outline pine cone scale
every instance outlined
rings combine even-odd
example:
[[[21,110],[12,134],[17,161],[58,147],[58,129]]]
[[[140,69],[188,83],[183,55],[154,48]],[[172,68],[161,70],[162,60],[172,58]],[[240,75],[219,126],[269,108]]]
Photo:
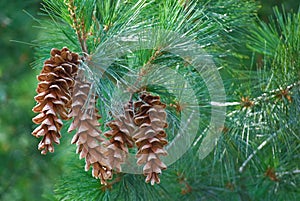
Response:
[[[136,157],[138,158],[137,163],[139,165],[145,164],[143,168],[143,172],[146,177],[145,181],[149,182],[153,185],[160,182],[158,175],[162,173],[162,170],[167,168],[165,164],[160,160],[159,156],[167,155],[167,152],[163,148],[167,143],[165,130],[163,130],[167,127],[166,118],[166,113],[164,110],[166,105],[161,102],[159,96],[154,96],[148,93],[145,93],[140,96],[141,100],[136,102],[134,105],[137,112],[134,117],[134,122],[139,126],[139,130],[133,137],[137,146],[138,146],[138,151]]]
[[[102,184],[106,184],[106,180],[111,177],[111,168],[108,162],[106,162],[106,158],[105,154],[106,150],[103,144],[106,140],[100,136],[101,132],[98,128],[100,125],[98,121],[100,117],[96,108],[96,97],[94,94],[90,94],[91,85],[84,77],[83,72],[81,69],[74,84],[73,91],[73,95],[72,110],[69,115],[70,118],[73,117],[73,120],[68,130],[70,132],[76,129],[76,132],[72,139],[71,143],[77,145],[76,153],[79,154],[79,159],[85,158],[85,169],[87,172],[92,165],[92,174],[94,178],[99,178]],[[68,57],[70,58],[65,58],[70,60],[75,58]]]
[[[109,164],[110,164],[112,168],[115,168],[117,172],[121,172],[121,164],[123,164],[124,163],[128,153],[128,148],[133,147],[134,142],[131,136],[131,134],[135,129],[135,128],[132,117],[133,117],[133,112],[131,108],[131,104],[130,102],[126,104],[125,104],[123,108],[124,110],[124,114],[119,114],[121,115],[116,116],[115,120],[111,121],[112,122],[107,123],[107,125],[111,130],[105,132],[104,134],[110,141],[105,143],[105,144],[107,148],[107,152],[104,154],[107,156]]]
[[[59,132],[62,126],[62,122],[59,117],[63,119],[68,119],[68,109],[70,105],[71,99],[70,90],[73,86],[73,80],[78,67],[76,66],[80,63],[77,56],[77,60],[73,60],[73,69],[68,68],[68,70],[61,65],[66,61],[62,58],[67,56],[67,54],[75,54],[70,52],[67,48],[63,48],[61,51],[57,49],[52,49],[50,53],[51,57],[44,62],[44,66],[39,76],[36,77],[39,82],[36,91],[39,94],[34,97],[38,104],[33,108],[33,112],[40,113],[40,114],[33,118],[33,122],[37,124],[42,124],[38,127],[31,133],[37,137],[44,136],[38,147],[42,152],[42,154],[46,154],[48,151],[53,153],[54,149],[52,142],[59,144],[59,139],[61,136]],[[63,56],[59,55],[63,52],[65,52]]]

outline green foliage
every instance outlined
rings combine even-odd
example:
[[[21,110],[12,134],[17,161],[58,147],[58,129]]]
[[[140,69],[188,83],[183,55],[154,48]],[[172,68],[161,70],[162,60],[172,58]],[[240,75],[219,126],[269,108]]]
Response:
[[[298,165],[299,152],[299,61],[295,54],[299,54],[300,49],[299,42],[299,22],[300,12],[294,13],[280,13],[277,8],[274,9],[275,17],[268,23],[260,21],[255,28],[251,30],[248,36],[249,42],[248,46],[253,50],[255,54],[259,54],[255,69],[244,75],[246,79],[238,77],[229,92],[244,97],[248,97],[252,101],[254,105],[248,108],[233,108],[228,111],[227,118],[228,116],[226,139],[235,144],[236,154],[241,155],[236,160],[236,168],[241,177],[254,180],[245,185],[249,190],[252,199],[270,200],[275,199],[271,194],[276,195],[276,200],[297,200],[299,195],[297,183],[299,183]]]
[[[184,76],[197,96],[196,103],[201,107],[199,130],[192,148],[162,174],[162,183],[153,187],[145,184],[141,175],[119,174],[111,181],[112,189],[106,189],[80,169],[83,163],[74,160],[66,165],[67,171],[55,187],[55,197],[59,200],[80,200],[84,199],[97,200],[220,200],[269,200],[286,196],[291,200],[297,200],[298,167],[294,157],[298,158],[299,130],[299,85],[296,70],[298,62],[294,55],[299,52],[298,37],[298,21],[299,13],[282,15],[277,9],[275,19],[268,24],[262,22],[254,24],[257,4],[250,1],[245,3],[214,1],[207,3],[179,3],[167,0],[150,2],[134,1],[130,3],[105,1],[98,3],[87,1],[83,4],[77,3],[77,15],[83,17],[85,24],[91,27],[94,32],[87,42],[89,49],[90,61],[85,64],[91,69],[91,79],[95,81],[100,99],[100,111],[104,119],[110,119],[109,112],[119,113],[113,109],[118,103],[110,102],[119,89],[113,86],[117,83],[122,89],[118,92],[121,100],[124,92],[122,85],[129,86],[135,82],[136,74],[149,63],[153,64],[149,78],[151,84],[146,86],[149,91],[159,94],[167,104],[182,103],[192,104],[192,97],[176,100],[176,95],[185,89],[180,81],[176,83],[168,82],[172,78],[164,74],[158,75],[169,68],[176,70],[179,74]],[[223,66],[222,73],[224,84],[229,95],[226,99],[235,105],[228,108],[226,126],[215,150],[202,161],[198,157],[202,139],[209,127],[211,108],[209,94],[205,81],[195,69],[170,51],[183,47],[183,42],[170,35],[166,34],[161,30],[167,30],[171,33],[179,33],[195,41],[208,52]],[[57,2],[47,1],[45,9],[56,22],[60,21],[52,32],[63,32],[67,38],[74,37],[68,41],[74,45],[75,36],[67,9],[57,9],[64,6]],[[144,41],[137,43],[133,51],[128,51],[129,46],[117,37],[142,34],[146,27],[158,30]],[[167,138],[172,141],[183,125],[179,124],[180,117],[174,107],[167,108],[170,125]],[[255,68],[255,57],[251,60],[249,56],[243,54],[251,51],[262,54],[264,61],[263,65]],[[49,44],[56,44],[61,38],[48,38]],[[159,87],[162,83],[168,83],[172,90]],[[165,49],[171,52],[155,55],[156,51]],[[94,9],[93,14],[87,12],[84,4]],[[121,49],[114,52],[108,47],[115,46]],[[106,62],[111,59],[116,60],[106,67]],[[243,53],[236,50],[240,47],[244,47]],[[123,56],[117,58],[109,56],[118,54]],[[111,37],[115,37],[114,41],[110,43]],[[250,49],[245,49],[246,43]],[[287,94],[282,93],[287,88]],[[77,43],[77,50],[81,46]],[[152,42],[147,44],[147,39]]]
[[[3,162],[0,166],[1,179],[0,200],[41,200],[43,191],[43,200],[296,200],[300,199],[299,185],[300,103],[299,71],[300,37],[300,11],[287,13],[274,7],[274,15],[266,22],[256,18],[260,6],[255,1],[215,0],[208,1],[142,0],[115,1],[109,0],[98,1],[94,0],[74,1],[76,7],[75,14],[84,24],[83,32],[87,34],[86,43],[88,51],[84,51],[74,29],[74,23],[65,0],[44,0],[39,17],[27,15],[20,9],[24,9],[32,15],[40,5],[33,1],[13,4],[2,0],[0,4],[1,41],[5,48],[1,48],[0,81],[0,103],[1,109],[0,128],[0,155]],[[59,48],[65,46],[78,53],[89,56],[84,68],[90,70],[88,76],[93,81],[100,100],[98,104],[102,118],[102,130],[107,130],[105,123],[112,118],[110,112],[118,113],[116,106],[129,97],[124,88],[134,83],[140,70],[151,64],[150,76],[145,81],[147,90],[160,95],[163,102],[168,103],[167,110],[169,127],[167,130],[169,142],[173,141],[183,126],[187,136],[191,130],[198,130],[193,143],[184,155],[160,175],[161,183],[153,186],[145,183],[143,175],[122,173],[115,175],[109,186],[101,186],[99,181],[91,177],[91,171],[84,172],[84,162],[79,160],[74,146],[70,144],[71,135],[64,130],[61,145],[57,146],[54,155],[41,156],[35,148],[38,142],[29,134],[33,127],[31,122],[34,90],[36,84],[34,72],[30,71],[28,64],[34,55],[28,46],[10,42],[8,40],[33,41],[30,45],[34,50],[36,59],[33,66],[40,70],[52,47]],[[153,58],[158,49],[175,51],[185,48],[184,43],[173,35],[166,34],[163,30],[173,31],[194,41],[208,54],[212,56],[222,77],[226,93],[227,109],[225,127],[214,150],[202,160],[199,159],[199,148],[209,128],[212,107],[210,93],[206,85],[206,81],[189,61],[196,53],[181,58],[176,54],[165,51]],[[178,102],[188,112],[199,106],[199,126],[195,128],[188,124],[179,124],[184,116],[175,106]],[[129,48],[133,41],[124,42],[121,36],[135,36],[139,34],[149,40],[136,42],[133,51]],[[174,79],[174,74],[168,75],[160,72],[168,72],[173,71],[184,77],[184,81]],[[150,35],[143,35],[145,30],[157,30]],[[189,91],[195,93],[197,97],[194,101],[192,95],[188,96]],[[186,145],[178,143],[178,150]],[[33,21],[37,25],[32,28]]]

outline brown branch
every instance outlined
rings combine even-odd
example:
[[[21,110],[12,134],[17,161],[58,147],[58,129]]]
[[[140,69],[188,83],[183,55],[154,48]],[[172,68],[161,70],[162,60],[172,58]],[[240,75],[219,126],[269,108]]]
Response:
[[[120,182],[122,180],[123,174],[119,173],[117,177],[110,182],[107,182],[107,185],[103,186],[101,186],[101,190],[104,191],[109,190],[107,189],[112,189],[113,185],[116,183]]]
[[[72,26],[75,31],[79,42],[83,53],[88,53],[88,50],[86,42],[87,34],[85,31],[85,26],[83,17],[82,19],[78,19],[77,15],[76,14],[76,9],[77,9],[74,3],[74,0],[69,0],[67,4],[67,2],[65,2],[68,7],[68,12],[69,10],[71,21],[72,19],[73,24]],[[86,55],[83,56],[86,57]]]
[[[183,184],[184,186],[181,190],[181,194],[183,194],[184,195],[192,192],[192,188],[190,184],[188,183],[187,178],[182,174],[184,173],[177,172],[177,177],[178,175],[177,181],[178,179],[179,184]]]
[[[143,77],[148,74],[151,68],[151,63],[158,57],[162,55],[161,49],[159,47],[144,65],[140,70],[138,76],[138,77],[134,84],[127,89],[131,94],[130,96],[130,100],[128,101],[132,101],[132,97],[134,93],[143,91],[144,90],[143,88],[139,88],[137,87],[140,82],[141,82]],[[136,88],[138,89],[135,89]]]

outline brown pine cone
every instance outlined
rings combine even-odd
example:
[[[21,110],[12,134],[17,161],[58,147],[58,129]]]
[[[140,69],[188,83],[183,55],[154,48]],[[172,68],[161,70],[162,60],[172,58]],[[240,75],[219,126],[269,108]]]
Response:
[[[111,166],[116,169],[117,172],[121,172],[121,164],[124,163],[126,157],[128,153],[128,148],[132,148],[134,144],[132,137],[131,137],[135,130],[135,126],[133,122],[133,118],[132,103],[127,103],[124,107],[124,114],[119,115],[112,121],[107,124],[111,129],[103,134],[110,139],[109,142],[104,143],[106,144],[107,150],[106,155]]]
[[[137,163],[139,165],[145,164],[143,168],[143,172],[146,177],[145,182],[151,182],[152,186],[155,183],[160,183],[160,180],[158,176],[162,171],[160,171],[167,168],[165,164],[160,160],[160,156],[167,155],[167,153],[164,149],[164,146],[168,143],[166,139],[166,132],[163,130],[167,127],[166,118],[166,114],[165,109],[166,105],[161,102],[159,96],[154,96],[148,93],[144,93],[140,96],[140,100],[134,103],[134,107],[136,111],[134,118],[134,121],[137,126],[139,126],[139,130],[133,137],[138,148],[138,151],[136,157],[138,158]]]
[[[80,70],[79,74],[75,81],[75,87],[74,85],[73,96],[72,111],[69,116],[74,118],[69,128],[68,132],[75,130],[77,130],[73,138],[71,143],[74,144],[76,143],[77,147],[76,153],[79,154],[80,159],[85,158],[85,169],[87,172],[92,164],[93,169],[92,174],[95,178],[100,178],[101,184],[107,184],[107,180],[111,178],[112,176],[111,168],[105,156],[106,149],[101,145],[104,143],[105,139],[101,137],[101,132],[99,128],[100,125],[98,121],[101,118],[96,107],[96,101],[97,97],[92,93],[90,93],[91,85],[88,81],[84,80],[83,72]]]
[[[46,154],[48,151],[53,153],[54,149],[53,142],[59,145],[61,136],[60,131],[63,124],[60,118],[64,120],[68,119],[68,114],[71,103],[70,89],[74,86],[74,76],[75,76],[80,62],[78,54],[70,52],[65,46],[62,50],[54,49],[51,50],[51,58],[44,62],[44,66],[40,74],[37,78],[39,82],[38,86],[36,90],[38,95],[33,98],[39,103],[33,108],[34,112],[39,114],[33,118],[33,122],[40,125],[31,133],[37,137],[43,137],[38,147],[42,154]]]

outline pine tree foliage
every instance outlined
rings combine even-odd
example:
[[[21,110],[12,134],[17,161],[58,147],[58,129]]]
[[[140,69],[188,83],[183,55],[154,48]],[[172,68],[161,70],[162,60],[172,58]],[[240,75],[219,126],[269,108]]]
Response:
[[[45,31],[38,41],[38,55],[41,60],[53,46],[57,48],[65,46],[80,54],[83,61],[80,66],[93,87],[98,98],[97,107],[102,118],[98,121],[107,139],[121,149],[122,153],[114,154],[117,170],[112,179],[103,185],[82,170],[82,162],[70,158],[70,162],[65,165],[67,170],[55,186],[55,197],[59,200],[295,200],[299,199],[299,144],[300,90],[299,86],[300,18],[300,10],[295,13],[281,13],[278,9],[274,10],[275,15],[269,23],[255,22],[258,5],[253,1],[216,0],[210,1],[175,1],[171,0],[153,1],[134,0],[130,1],[91,0],[79,1],[75,0],[57,1],[44,0],[43,13],[50,17],[52,21],[39,21]],[[156,129],[162,129],[161,136],[153,137],[153,141],[146,140],[138,134],[131,136],[138,147],[130,150],[132,143],[127,132],[133,128],[123,127],[119,117],[131,115],[123,105],[131,101],[136,102],[136,107],[149,103],[137,95],[146,90],[166,104],[157,111],[162,113],[158,119],[168,124]],[[161,145],[165,145],[168,153],[187,148],[186,152],[164,170],[159,177],[149,174],[149,160],[144,167],[144,173],[148,176],[145,180],[160,183],[153,186],[145,183],[143,175],[126,173],[128,164],[123,164],[123,153],[136,155],[152,146],[160,149],[159,153],[165,155]],[[202,62],[211,57],[216,63],[226,90],[226,102],[213,103],[211,89],[208,83],[216,80],[205,77],[205,71],[199,71],[193,66],[198,47],[203,48]],[[226,108],[226,122],[222,128],[216,128],[222,135],[212,142],[215,147],[203,148],[203,144],[214,124],[209,124],[213,118],[212,112],[216,106]],[[159,173],[171,159],[163,160],[154,173]],[[142,126],[138,123],[138,111],[132,110],[132,116],[137,126]],[[191,139],[178,142],[181,133]],[[112,145],[107,145],[108,150],[117,153]],[[196,127],[188,122],[192,121],[197,122]],[[195,42],[198,46],[193,46],[191,41]],[[214,72],[207,68],[208,74]],[[136,168],[141,174],[143,169]],[[191,131],[197,131],[194,137]],[[252,54],[244,55],[251,50]],[[238,51],[242,47],[246,50]]]

